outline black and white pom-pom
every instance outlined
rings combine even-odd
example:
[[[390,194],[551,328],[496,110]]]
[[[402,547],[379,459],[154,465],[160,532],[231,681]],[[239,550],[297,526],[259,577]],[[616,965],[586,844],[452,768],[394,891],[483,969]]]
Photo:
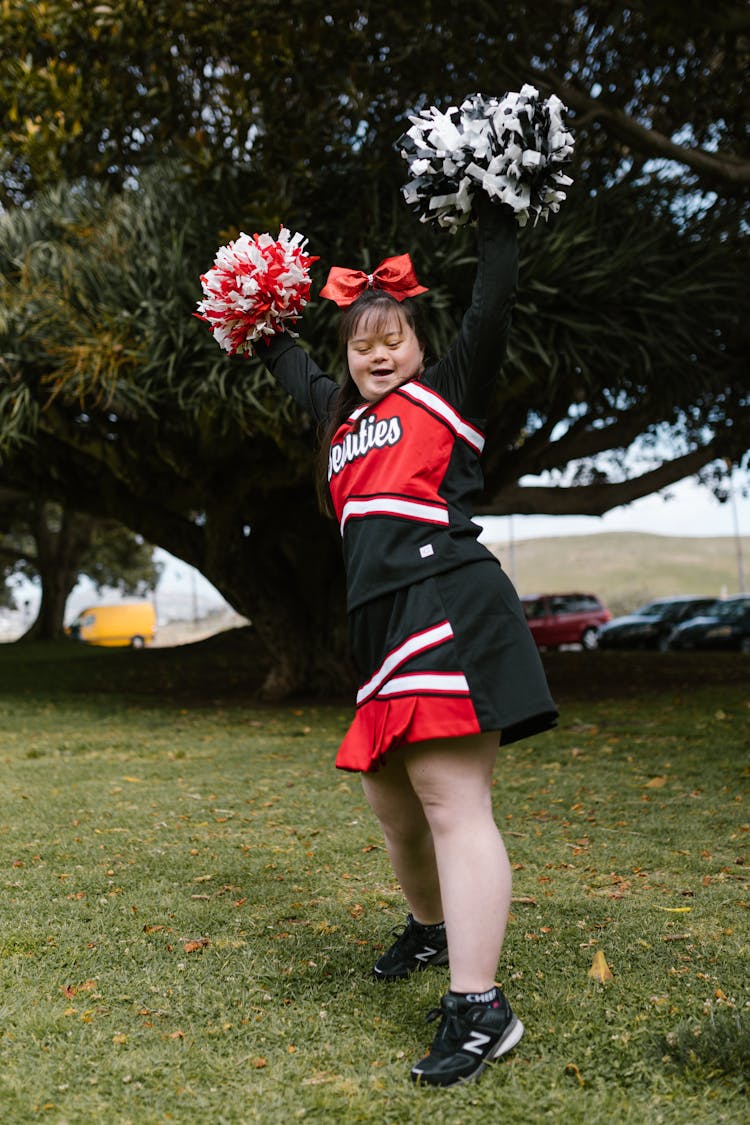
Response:
[[[449,107],[444,113],[433,107],[409,118],[413,125],[397,140],[396,147],[407,162],[411,178],[402,189],[406,202],[413,207],[422,222],[432,222],[454,231],[471,220],[473,199],[478,190],[512,207],[520,227],[558,211],[572,180],[561,170],[571,162],[574,141],[563,120],[567,109],[555,94],[541,101],[537,89],[526,83],[519,92],[510,92],[498,99],[475,94],[465,99],[460,107]]]

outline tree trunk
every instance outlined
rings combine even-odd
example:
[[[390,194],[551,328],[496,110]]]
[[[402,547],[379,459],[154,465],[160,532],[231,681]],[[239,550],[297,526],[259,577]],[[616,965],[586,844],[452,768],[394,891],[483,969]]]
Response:
[[[260,694],[267,700],[277,700],[296,694],[349,695],[355,682],[349,654],[345,602],[345,581],[340,541],[336,524],[320,515],[308,487],[282,494],[260,506],[248,536],[239,536],[236,525],[236,508],[228,507],[233,527],[226,526],[221,513],[214,508],[209,512],[206,525],[205,558],[199,568],[234,608],[250,620],[266,653],[267,674]]]
[[[57,640],[64,636],[64,616],[67,600],[77,581],[81,553],[90,541],[92,521],[89,517],[59,509],[57,505],[43,503],[38,505],[33,523],[37,552],[36,564],[41,584],[41,601],[37,617],[19,641]]]

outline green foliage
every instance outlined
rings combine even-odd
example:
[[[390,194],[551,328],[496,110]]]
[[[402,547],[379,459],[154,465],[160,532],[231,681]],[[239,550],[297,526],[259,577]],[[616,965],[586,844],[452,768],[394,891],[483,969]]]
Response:
[[[451,1125],[491,1120],[686,1124],[743,1120],[747,1091],[747,797],[748,698],[746,673],[734,655],[694,670],[659,656],[610,660],[572,652],[547,662],[563,717],[558,730],[500,751],[493,802],[514,866],[514,903],[498,976],[528,1029],[517,1049],[476,1083],[449,1092],[412,1089],[407,1071],[431,1039],[424,1017],[447,985],[446,970],[433,970],[390,989],[371,982],[370,968],[405,909],[357,778],[333,771],[335,749],[349,719],[350,706],[248,707],[241,680],[254,672],[232,633],[220,643],[135,653],[58,646],[0,646],[0,751],[5,765],[3,893],[11,923],[0,932],[0,984],[3,990],[0,1095],[4,1122],[113,1120],[245,1123],[309,1119]],[[614,980],[600,985],[588,976],[597,951],[604,954]]]
[[[388,150],[406,113],[419,102],[461,98],[478,88],[495,93],[533,79],[547,86],[566,83],[584,131],[580,173],[594,186],[619,175],[662,175],[662,170],[644,170],[645,161],[671,140],[687,160],[699,150],[709,166],[694,168],[692,188],[702,179],[734,189],[747,184],[747,141],[741,109],[747,56],[748,11],[740,2],[676,4],[670,0],[627,6],[600,0],[574,5],[538,5],[516,0],[499,6],[481,2],[466,10],[444,0],[417,0],[406,9],[379,0],[360,5],[331,0],[324,12],[309,0],[291,0],[281,12],[272,0],[258,0],[251,8],[217,7],[210,0],[135,2],[5,0],[2,6],[3,51],[0,57],[0,119],[6,122],[3,139],[5,202],[17,201],[62,178],[87,175],[123,184],[131,173],[166,155],[179,157],[210,182],[220,165],[249,166],[267,178],[268,199],[293,200],[309,214],[313,196],[334,217],[342,200],[323,186],[332,176],[345,193],[361,188],[363,175],[387,176]],[[651,141],[636,130],[651,131]]]
[[[280,222],[309,236],[317,290],[330,263],[369,267],[388,254],[409,249],[430,291],[426,300],[437,352],[448,342],[469,296],[474,250],[470,232],[453,239],[416,224],[399,195],[406,171],[392,147],[416,107],[454,103],[477,89],[496,94],[531,80],[568,103],[577,139],[573,188],[560,216],[522,237],[522,285],[508,360],[488,429],[487,506],[496,511],[605,511],[725,458],[741,464],[750,446],[743,318],[745,206],[750,172],[741,101],[747,54],[747,13],[740,3],[617,5],[601,0],[583,4],[478,3],[467,10],[441,0],[419,0],[405,8],[378,0],[359,6],[333,0],[324,11],[308,0],[222,7],[205,0],[81,0],[3,1],[0,11],[0,252],[0,452],[4,482],[32,486],[39,495],[124,524],[201,569],[243,615],[269,621],[268,604],[286,607],[287,621],[273,645],[282,648],[295,620],[309,636],[316,609],[340,577],[328,554],[311,569],[326,581],[301,604],[293,593],[309,571],[278,538],[292,519],[297,537],[331,546],[310,499],[315,435],[256,361],[229,362],[192,314],[199,295],[198,279],[220,245],[243,229],[276,231]],[[337,370],[333,309],[316,300],[306,312],[301,335],[322,365]],[[551,485],[533,496],[516,482],[543,473]],[[633,448],[654,469],[633,486]],[[321,634],[321,652],[338,647]]]

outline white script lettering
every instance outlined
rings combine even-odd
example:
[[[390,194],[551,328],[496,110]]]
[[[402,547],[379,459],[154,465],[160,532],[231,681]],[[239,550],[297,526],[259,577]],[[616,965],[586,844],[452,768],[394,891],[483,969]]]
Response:
[[[346,464],[365,456],[373,449],[381,449],[387,446],[394,446],[401,440],[402,430],[400,419],[396,416],[386,419],[377,419],[371,415],[364,418],[356,431],[347,433],[342,441],[332,444],[329,452],[328,467],[328,480],[341,471]]]

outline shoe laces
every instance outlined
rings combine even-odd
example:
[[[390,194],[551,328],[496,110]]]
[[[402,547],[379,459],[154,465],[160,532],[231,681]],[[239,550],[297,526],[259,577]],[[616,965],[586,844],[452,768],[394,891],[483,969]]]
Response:
[[[442,1022],[436,1033],[431,1049],[432,1053],[453,1053],[461,1044],[465,1036],[465,1031],[463,1027],[457,1010],[450,1011],[445,1009],[441,1000],[441,1006],[431,1009],[425,1018],[425,1022],[432,1022],[442,1017]]]

